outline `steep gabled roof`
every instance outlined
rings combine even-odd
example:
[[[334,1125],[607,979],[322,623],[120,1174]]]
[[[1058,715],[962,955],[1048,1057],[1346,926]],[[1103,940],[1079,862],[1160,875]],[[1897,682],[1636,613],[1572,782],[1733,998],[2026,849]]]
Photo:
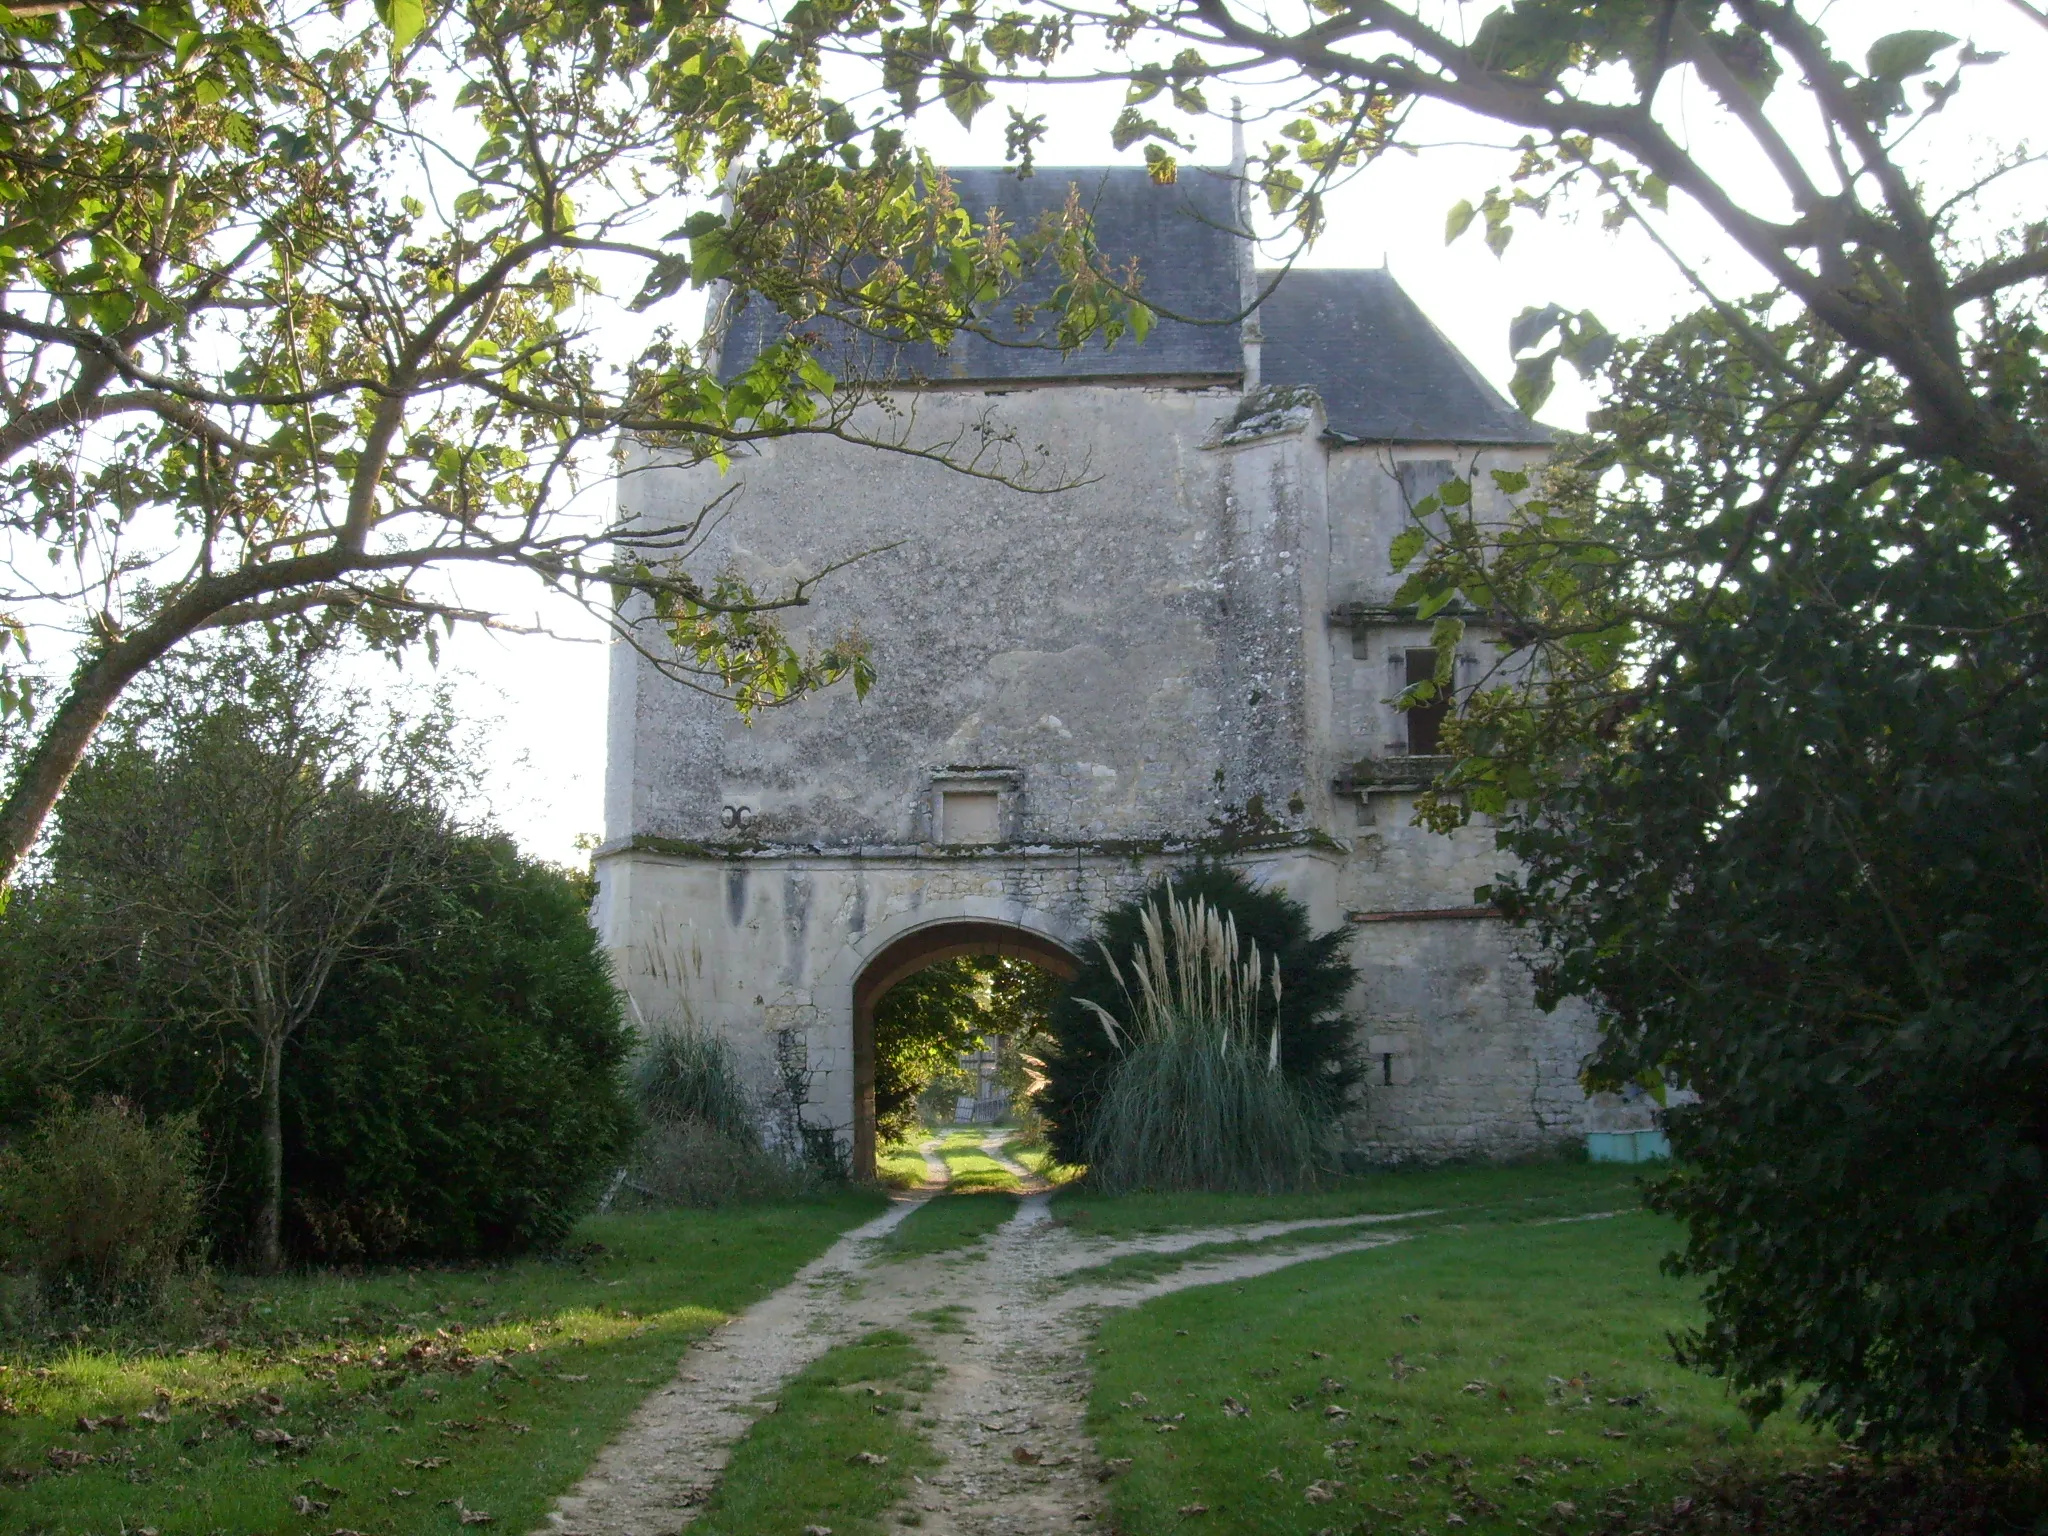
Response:
[[[1142,344],[1127,336],[1111,348],[1096,343],[1063,355],[1039,329],[1018,329],[1010,317],[1018,305],[1047,299],[1057,279],[1051,271],[1034,274],[986,320],[991,337],[962,333],[944,354],[926,344],[898,345],[829,324],[813,324],[828,364],[846,376],[907,383],[986,385],[1156,379],[1238,381],[1244,372],[1239,280],[1247,249],[1237,222],[1237,184],[1227,172],[1188,168],[1173,185],[1157,186],[1142,168],[1041,168],[1022,181],[1008,169],[983,167],[950,170],[961,204],[981,219],[993,207],[1013,229],[1028,230],[1076,194],[1092,215],[1097,242],[1114,267],[1136,260],[1140,294],[1163,316]],[[1544,445],[1553,435],[1521,414],[1478,373],[1384,270],[1293,268],[1260,307],[1262,384],[1309,386],[1321,394],[1331,432],[1363,442]],[[721,354],[721,376],[731,378],[789,329],[784,317],[757,299],[733,318]],[[1261,292],[1276,275],[1261,273]]]
[[[1262,384],[1310,386],[1322,397],[1330,430],[1367,442],[1421,441],[1464,444],[1541,445],[1553,441],[1551,433],[1522,414],[1481,376],[1385,270],[1296,268],[1287,273],[1260,308]],[[1279,274],[1264,271],[1258,276],[1262,294]]]
[[[962,206],[981,220],[993,206],[1018,234],[1031,231],[1045,214],[1063,209],[1071,189],[1091,214],[1097,242],[1115,267],[1137,259],[1139,291],[1152,308],[1196,320],[1161,319],[1141,346],[1128,336],[1109,349],[1098,342],[1064,355],[1047,341],[1048,325],[1019,329],[1011,318],[1018,305],[1047,300],[1058,278],[1051,270],[1033,274],[985,320],[994,339],[962,333],[943,355],[927,345],[890,346],[834,328],[818,327],[825,347],[865,377],[941,383],[978,383],[1160,377],[1234,379],[1243,369],[1236,316],[1241,306],[1239,277],[1245,242],[1236,234],[1235,187],[1227,174],[1185,169],[1173,185],[1156,185],[1142,168],[1039,168],[1026,180],[1003,168],[963,168],[949,171]],[[784,318],[757,300],[735,317],[721,355],[721,374],[730,377],[788,329]]]

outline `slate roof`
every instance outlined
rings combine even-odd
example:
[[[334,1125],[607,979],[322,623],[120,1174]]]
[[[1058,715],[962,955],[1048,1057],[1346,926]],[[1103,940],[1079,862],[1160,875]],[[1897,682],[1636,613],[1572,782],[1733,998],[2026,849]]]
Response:
[[[1044,329],[1016,330],[1009,317],[1017,305],[1048,297],[1058,278],[1051,270],[1025,280],[987,327],[1000,341],[963,333],[945,355],[926,345],[887,347],[830,327],[818,327],[825,350],[852,359],[862,376],[964,383],[1065,379],[1166,377],[1232,379],[1243,371],[1239,333],[1241,238],[1232,232],[1237,223],[1235,186],[1227,174],[1185,169],[1174,184],[1157,186],[1142,168],[1040,168],[1026,180],[1003,168],[960,168],[949,171],[962,205],[980,220],[992,206],[1019,232],[1033,228],[1044,213],[1064,207],[1071,186],[1091,213],[1097,241],[1114,266],[1138,259],[1140,293],[1154,309],[1189,318],[1159,320],[1141,347],[1128,335],[1110,349],[1098,343],[1065,355],[1046,342]],[[721,354],[721,375],[730,378],[786,329],[783,318],[758,300],[736,316]]]
[[[1142,168],[1040,168],[1026,180],[1003,168],[958,168],[950,172],[963,205],[981,219],[993,205],[1013,227],[1028,229],[1046,212],[1062,207],[1072,187],[1091,211],[1099,245],[1115,265],[1136,258],[1143,298],[1164,315],[1141,345],[1127,336],[1110,349],[1097,343],[1064,355],[1037,333],[1011,330],[1010,310],[1049,293],[1055,279],[1050,272],[1028,280],[990,323],[999,340],[964,334],[943,355],[927,345],[896,345],[815,322],[827,363],[845,375],[937,384],[1164,378],[1234,382],[1243,374],[1239,278],[1247,248],[1236,230],[1236,186],[1226,173],[1187,168],[1171,186],[1156,186]],[[1357,441],[1541,445],[1552,435],[1523,416],[1479,375],[1387,273],[1376,269],[1296,269],[1288,273],[1260,308],[1262,384],[1311,386],[1322,396],[1331,432]],[[788,329],[783,316],[757,299],[736,315],[721,351],[720,373],[729,379]],[[1261,292],[1275,275],[1260,273]]]
[[[1313,387],[1322,398],[1331,431],[1367,442],[1431,441],[1462,444],[1547,445],[1553,434],[1523,415],[1473,368],[1385,270],[1294,268],[1260,307],[1262,384]],[[1277,274],[1259,273],[1262,294]]]

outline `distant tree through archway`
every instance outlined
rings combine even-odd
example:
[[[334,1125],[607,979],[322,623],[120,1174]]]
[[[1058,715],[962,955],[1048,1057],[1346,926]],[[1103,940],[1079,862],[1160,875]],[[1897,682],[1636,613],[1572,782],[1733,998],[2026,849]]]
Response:
[[[1004,923],[981,920],[938,922],[903,935],[883,947],[866,963],[855,980],[853,1002],[854,1100],[853,1172],[858,1179],[875,1177],[877,1150],[875,1093],[876,1073],[875,1009],[878,1002],[893,986],[935,963],[963,956],[1002,957],[1027,961],[1066,981],[1078,971],[1078,958],[1065,946],[1038,932]]]

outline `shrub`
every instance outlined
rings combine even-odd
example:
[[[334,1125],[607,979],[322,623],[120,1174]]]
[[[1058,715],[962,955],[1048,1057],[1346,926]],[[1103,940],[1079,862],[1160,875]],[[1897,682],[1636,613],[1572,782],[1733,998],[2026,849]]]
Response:
[[[307,1258],[491,1257],[547,1245],[564,1235],[632,1146],[635,1124],[623,1073],[633,1040],[587,912],[587,890],[576,877],[520,855],[508,838],[464,836],[446,851],[445,879],[400,903],[372,956],[338,970],[305,1034],[286,1084],[287,1171],[292,1245]]]
[[[1112,1194],[1140,1190],[1275,1191],[1313,1183],[1317,1173],[1319,1135],[1313,1106],[1281,1069],[1282,1031],[1278,1016],[1285,982],[1227,917],[1200,900],[1165,899],[1142,915],[1143,943],[1120,961],[1106,949],[1103,958],[1123,998],[1117,1011],[1083,998],[1115,1053],[1082,1143],[1092,1185]]]
[[[763,1148],[760,1133],[766,1107],[749,1088],[733,1048],[725,1038],[684,1018],[662,1022],[645,1038],[631,1076],[646,1125],[627,1171],[625,1191],[643,1202],[661,1206],[711,1207],[743,1199],[787,1198],[815,1190],[825,1177],[802,1156],[780,1157]]]
[[[758,1141],[724,1134],[701,1121],[651,1124],[645,1131],[628,1168],[624,1192],[654,1206],[716,1207],[737,1201],[791,1198],[815,1192],[827,1179],[804,1163],[789,1163],[762,1148]]]
[[[151,1122],[119,1099],[101,1099],[84,1109],[66,1107],[49,1114],[23,1146],[0,1157],[0,1227],[9,1257],[32,1271],[46,1300],[58,1306],[81,1304],[101,1308],[154,1301],[187,1252],[199,1224],[198,1141],[189,1115]]]
[[[668,1126],[692,1124],[745,1143],[758,1141],[758,1116],[734,1052],[726,1039],[687,1020],[664,1021],[646,1036],[631,1073],[642,1113],[654,1124]]]
[[[1120,1006],[1120,991],[1108,956],[1128,956],[1145,945],[1145,913],[1166,903],[1200,901],[1233,923],[1240,938],[1277,966],[1285,981],[1279,1008],[1281,1070],[1315,1124],[1332,1118],[1362,1077],[1354,1055],[1355,1023],[1343,1010],[1357,975],[1347,956],[1349,935],[1342,931],[1314,933],[1305,907],[1281,892],[1258,887],[1237,870],[1205,864],[1174,873],[1103,916],[1077,974],[1050,1010],[1044,1062],[1046,1081],[1035,1102],[1046,1119],[1053,1153],[1066,1165],[1088,1161],[1088,1130],[1118,1055],[1089,1004]]]

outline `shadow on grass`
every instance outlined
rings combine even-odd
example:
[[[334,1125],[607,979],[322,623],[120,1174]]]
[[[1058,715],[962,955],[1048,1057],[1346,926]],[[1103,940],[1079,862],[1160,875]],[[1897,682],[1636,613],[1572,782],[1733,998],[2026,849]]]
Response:
[[[882,1196],[853,1191],[810,1202],[596,1217],[581,1224],[569,1253],[496,1265],[226,1280],[207,1329],[197,1338],[108,1337],[88,1330],[63,1343],[0,1342],[0,1396],[12,1400],[0,1423],[0,1466],[8,1532],[69,1536],[151,1526],[242,1535],[309,1525],[401,1536],[454,1529],[453,1508],[492,1515],[499,1528],[530,1529],[650,1390],[668,1379],[689,1343],[784,1282],[844,1230],[886,1209]]]

